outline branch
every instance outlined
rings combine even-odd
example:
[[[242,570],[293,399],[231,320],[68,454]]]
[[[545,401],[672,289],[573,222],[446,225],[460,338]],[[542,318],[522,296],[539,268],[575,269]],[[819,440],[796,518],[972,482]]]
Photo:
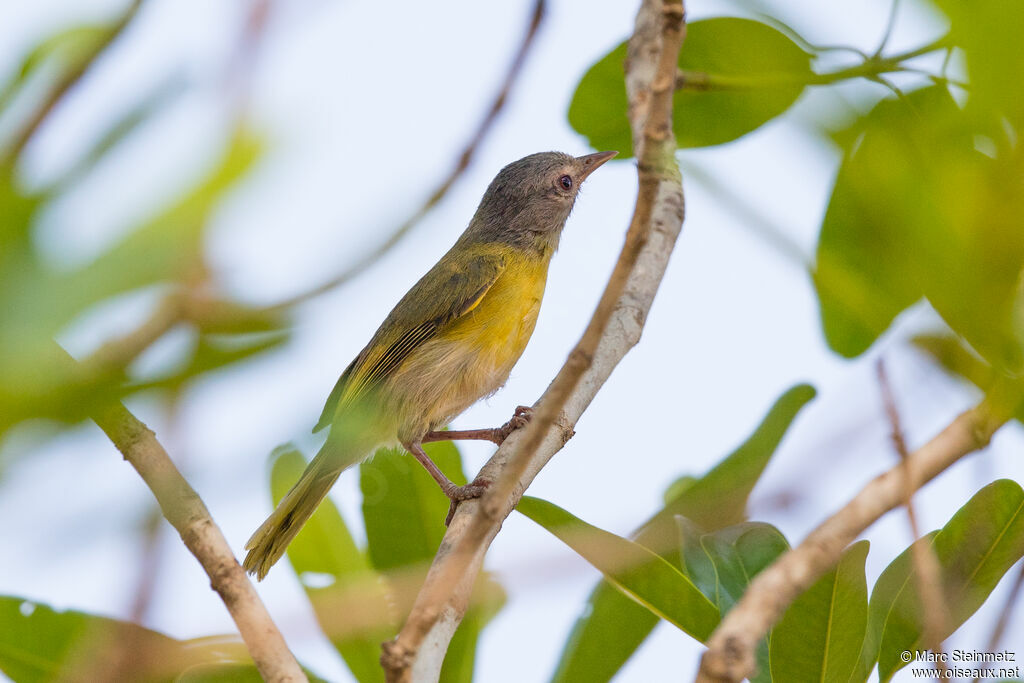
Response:
[[[160,505],[162,513],[178,532],[189,551],[197,558],[210,579],[212,587],[220,596],[236,624],[260,674],[265,680],[274,682],[303,681],[307,679],[235,557],[222,533],[213,521],[203,502],[177,469],[152,432],[119,402],[115,402],[94,416],[95,421],[149,486]]]
[[[993,434],[1008,420],[1021,398],[1020,387],[998,387],[978,405],[962,414],[929,442],[908,456],[905,461],[871,481],[840,510],[815,529],[802,543],[783,554],[771,565],[755,577],[739,602],[725,617],[708,641],[708,649],[703,656],[697,678],[698,683],[738,682],[753,673],[755,666],[755,647],[795,598],[808,588],[837,562],[846,546],[885,513],[903,504],[909,491],[915,491],[966,455],[987,445]]]
[[[462,617],[488,546],[537,473],[573,434],[573,426],[621,359],[636,344],[682,224],[684,204],[672,130],[672,100],[677,59],[685,33],[684,10],[680,0],[645,0],[638,13],[635,31],[629,43],[625,75],[635,150],[638,158],[639,190],[635,210],[620,257],[587,329],[566,362],[537,404],[530,424],[507,439],[477,476],[493,482],[482,499],[463,502],[456,512],[408,618],[396,640],[385,643],[382,662],[389,681],[436,681],[449,642]]]
[[[394,247],[443,199],[451,188],[467,169],[476,151],[489,133],[506,102],[509,94],[518,78],[544,17],[546,9],[546,0],[536,0],[531,15],[530,21],[524,34],[519,48],[513,58],[498,93],[458,157],[456,164],[420,207],[399,226],[381,245],[354,264],[329,280],[307,291],[289,298],[268,308],[275,311],[286,309],[321,295],[357,277]]]

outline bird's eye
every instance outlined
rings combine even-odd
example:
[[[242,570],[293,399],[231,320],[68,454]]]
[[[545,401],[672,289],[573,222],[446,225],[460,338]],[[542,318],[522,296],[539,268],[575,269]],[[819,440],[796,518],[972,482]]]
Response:
[[[569,191],[572,187],[573,182],[571,177],[568,175],[564,175],[560,177],[559,182],[562,188]]]

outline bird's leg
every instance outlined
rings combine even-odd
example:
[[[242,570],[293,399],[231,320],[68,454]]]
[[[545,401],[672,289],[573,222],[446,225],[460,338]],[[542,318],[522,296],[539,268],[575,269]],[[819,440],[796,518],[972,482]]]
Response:
[[[423,466],[439,485],[446,496],[450,499],[451,503],[445,522],[446,527],[450,522],[460,501],[480,497],[491,482],[478,478],[469,484],[462,486],[457,486],[444,475],[423,449],[421,442],[415,442],[402,444]]]
[[[422,443],[447,440],[489,440],[500,446],[507,437],[514,431],[528,424],[533,414],[533,408],[518,405],[512,418],[499,428],[468,430],[430,431],[421,439]]]

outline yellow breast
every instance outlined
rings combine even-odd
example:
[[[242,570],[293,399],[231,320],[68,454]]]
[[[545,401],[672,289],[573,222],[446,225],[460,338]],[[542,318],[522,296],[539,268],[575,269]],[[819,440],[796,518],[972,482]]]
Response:
[[[506,257],[506,268],[476,306],[437,337],[426,342],[394,378],[400,389],[402,406],[399,433],[403,438],[410,438],[445,424],[481,398],[491,395],[505,383],[513,367],[523,353],[534,329],[545,288],[549,255],[538,258],[514,253]]]
[[[524,350],[534,329],[545,287],[549,258],[540,259],[516,257],[511,259],[506,268],[476,307],[444,333],[444,337],[449,340],[467,343],[483,356],[481,362],[489,360],[499,367],[507,365],[510,370]]]

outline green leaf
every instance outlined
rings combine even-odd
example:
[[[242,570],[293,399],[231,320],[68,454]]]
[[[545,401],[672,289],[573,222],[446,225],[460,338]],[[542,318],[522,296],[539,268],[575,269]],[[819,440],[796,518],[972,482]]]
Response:
[[[947,632],[939,635],[945,638],[957,629],[980,607],[1008,569],[1024,555],[1024,491],[1015,481],[999,480],[981,489],[959,510],[941,530],[915,542],[930,544],[940,565],[944,603],[950,618]],[[899,658],[902,651],[926,649],[920,639],[923,631],[924,611],[917,587],[911,545],[882,572],[872,592],[869,610],[868,635],[861,657],[861,671],[868,671],[877,658],[880,680],[885,681],[906,664]]]
[[[777,400],[756,430],[745,442],[702,477],[684,476],[671,485],[665,494],[666,506],[643,525],[634,537],[635,541],[656,552],[681,569],[676,515],[693,516],[709,531],[744,520],[747,497],[797,414],[815,395],[814,388],[803,384],[792,387]],[[602,579],[592,592],[565,645],[553,681],[567,683],[580,680],[607,681],[622,667],[657,624],[659,618]],[[707,558],[699,547],[700,529],[695,529],[697,549],[701,557]],[[698,577],[691,573],[690,578],[701,588]]]
[[[849,141],[821,229],[815,279],[826,340],[834,351],[849,358],[864,352],[901,311],[924,295],[949,324],[993,365],[1012,372],[1024,369],[1024,328],[1020,325],[1022,305],[1018,281],[1024,262],[1024,233],[1018,224],[1024,205],[1012,156],[991,158],[975,149],[981,129],[962,111],[944,87],[932,86],[914,91],[897,100],[884,100],[840,136]]]
[[[810,56],[781,32],[763,23],[742,18],[715,18],[690,23],[678,63],[679,68],[690,74],[692,83],[699,81],[705,85],[680,88],[674,95],[674,130],[679,148],[717,145],[737,139],[786,111],[795,101],[811,78]],[[625,89],[623,64],[626,58],[626,43],[622,43],[588,70],[577,87],[568,112],[569,122],[575,130],[587,138],[592,148],[619,150],[621,159],[632,155],[631,133],[627,116],[628,101]]]
[[[868,541],[860,541],[847,548],[836,567],[823,576],[793,602],[773,629],[770,646],[771,675],[774,683],[817,681],[824,683],[848,683],[856,667],[867,624],[868,598],[865,574],[865,564],[869,545]]]
[[[247,651],[237,635],[219,636],[180,641],[135,624],[73,610],[57,611],[48,606],[13,596],[0,596],[0,671],[19,683],[38,683],[68,680],[101,680],[118,673],[118,680],[128,682],[186,680],[228,680],[223,678],[192,678],[188,672],[194,670],[214,670],[229,665],[236,673],[254,668]]]
[[[379,663],[381,642],[394,636],[397,631],[398,621],[380,578],[355,543],[340,513],[329,498],[325,498],[287,549],[287,555],[309,598],[321,627],[343,658],[355,677],[362,683],[384,681],[384,675]],[[297,450],[287,448],[277,452],[273,463],[271,477],[273,498],[276,505],[299,478],[308,463]]]
[[[117,672],[117,680],[126,683],[164,681],[205,683],[261,680],[246,648],[237,635],[212,636],[181,641],[135,624],[73,610],[57,611],[48,606],[15,596],[0,596],[0,671],[19,683],[37,683],[78,680],[108,680]],[[321,679],[304,669],[312,683],[322,683]]]
[[[577,620],[567,640],[551,683],[572,683],[576,681],[591,681],[595,683],[610,681],[647,637],[660,620],[658,616],[626,595],[606,580],[601,580],[594,589],[581,616]]]
[[[636,540],[660,554],[674,557],[677,553],[677,532],[675,516],[682,515],[693,521],[706,531],[712,531],[739,523],[746,518],[746,506],[749,495],[800,410],[816,396],[815,388],[801,383],[789,389],[776,401],[755,431],[735,450],[701,477],[680,490],[676,497],[643,526],[636,536]]]
[[[774,527],[766,523],[746,522],[700,536],[700,546],[713,566],[715,583],[711,594],[705,592],[717,605],[722,615],[726,614],[741,598],[753,577],[769,565],[789,547],[785,537]],[[770,666],[770,650],[771,632],[758,646],[756,651],[757,671],[750,679],[752,683],[767,683],[771,681]],[[688,572],[697,571],[692,562],[694,555],[684,554]],[[688,531],[685,518],[680,518],[680,532],[685,535]]]
[[[154,677],[168,677],[180,663],[175,660],[180,653],[178,642],[162,634],[128,623],[75,611],[58,612],[49,607],[20,598],[5,596],[0,598],[0,669],[13,680],[23,683],[43,682],[70,679],[92,669],[97,675],[117,665],[122,643],[130,641],[137,656],[133,669],[137,680]]]
[[[702,535],[700,539],[701,546],[714,565],[717,582],[715,601],[723,615],[732,608],[745,591],[751,579],[790,547],[785,538],[774,526],[759,522],[744,522],[715,532]]]
[[[698,640],[703,641],[708,637],[719,621],[718,609],[677,568],[656,554],[638,544],[587,524],[552,503],[531,497],[524,497],[516,509],[563,541],[604,574],[605,578],[625,594],[652,612]]]

